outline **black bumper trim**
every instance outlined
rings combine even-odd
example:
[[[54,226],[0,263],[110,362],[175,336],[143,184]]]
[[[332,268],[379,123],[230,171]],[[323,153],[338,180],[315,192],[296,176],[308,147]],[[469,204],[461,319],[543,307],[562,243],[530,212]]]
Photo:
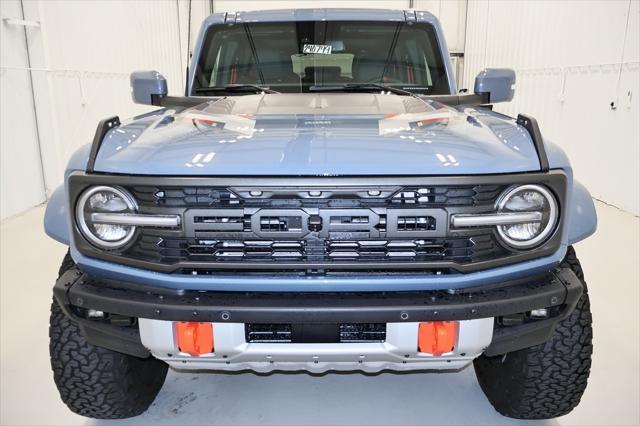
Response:
[[[146,358],[150,356],[149,350],[142,345],[138,328],[124,327],[120,327],[112,325],[99,323],[94,321],[77,318],[80,327],[84,337],[91,344],[134,356],[141,358]]]
[[[565,268],[534,277],[498,285],[466,289],[453,292],[442,291],[353,293],[302,293],[286,292],[276,293],[246,292],[180,291],[107,280],[98,280],[80,272],[74,268],[60,277],[54,288],[55,297],[61,305],[68,305],[134,317],[174,321],[226,322],[239,323],[312,323],[411,322],[445,320],[465,320],[500,316],[526,312],[534,309],[565,305],[573,308],[583,291],[582,284],[572,271]]]
[[[60,281],[64,275],[58,279],[54,288],[54,296],[65,315],[73,321],[77,323],[85,339],[91,344],[141,358],[146,358],[150,356],[150,352],[142,345],[138,328],[128,327],[123,327],[97,321],[90,320],[79,315],[69,302],[64,289],[69,287],[63,284],[62,292],[57,288]],[[81,273],[75,268],[71,270],[76,277],[80,277]],[[65,280],[65,284],[70,280]]]
[[[488,356],[495,356],[534,346],[542,343],[548,340],[553,333],[558,322],[561,318],[555,317],[550,319],[538,321],[511,327],[494,328],[492,341],[488,348],[483,353]],[[564,308],[563,312],[570,312],[572,309]]]
[[[495,356],[541,344],[548,340],[555,330],[557,324],[571,314],[579,300],[585,288],[582,283],[571,269],[567,268],[557,269],[556,274],[560,280],[564,283],[567,289],[567,296],[558,315],[548,319],[535,321],[517,326],[507,327],[496,327],[494,330],[492,341],[489,347],[485,350],[484,354],[488,356]]]

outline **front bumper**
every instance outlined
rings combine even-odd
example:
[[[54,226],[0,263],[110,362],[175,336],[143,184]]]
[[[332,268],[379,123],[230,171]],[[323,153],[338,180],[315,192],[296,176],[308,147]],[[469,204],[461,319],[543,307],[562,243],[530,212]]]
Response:
[[[140,319],[140,332],[143,345],[148,348],[155,357],[164,361],[176,369],[232,371],[251,371],[263,373],[274,371],[307,371],[313,373],[322,373],[328,371],[361,371],[373,373],[385,370],[401,371],[461,369],[482,353],[492,340],[493,318],[460,321],[457,342],[453,351],[437,356],[418,352],[416,346],[419,322],[387,323],[385,341],[373,343],[246,343],[244,324],[232,323],[213,323],[215,352],[195,357],[179,351],[176,344],[173,323],[168,321]]]
[[[164,359],[175,355],[164,346],[160,357],[154,348],[156,339],[141,339],[137,329],[130,327],[115,327],[83,316],[89,309],[139,319],[140,331],[150,324],[170,324],[174,321],[213,322],[221,330],[233,330],[246,323],[386,323],[390,330],[426,321],[464,321],[489,319],[492,325],[494,319],[544,308],[554,312],[553,316],[509,327],[495,327],[490,339],[480,345],[480,351],[467,351],[451,355],[459,357],[448,361],[461,361],[465,363],[483,351],[490,355],[508,352],[541,343],[549,337],[557,323],[571,312],[583,292],[583,285],[569,268],[559,268],[538,276],[500,284],[448,291],[342,293],[264,292],[223,292],[168,289],[110,280],[99,280],[74,268],[61,276],[54,288],[55,297],[66,313],[80,323],[87,338],[96,344],[139,356],[153,354]],[[300,349],[302,358],[290,361],[316,364],[313,358],[306,360],[310,346],[295,344],[278,344],[274,349],[260,344],[248,344],[245,351],[254,351],[257,357],[236,356],[239,364],[255,369],[251,362],[268,362],[264,351],[290,353]],[[334,349],[322,345],[313,352],[323,352],[333,363],[340,362],[340,354],[353,369],[359,369],[355,353],[367,349],[341,344],[332,344]],[[389,364],[402,364],[407,353],[398,356],[388,340],[381,344],[361,344],[380,346],[373,351],[376,368],[388,368]],[[235,339],[229,344],[236,348],[244,342]],[[230,365],[231,360],[226,358],[220,365]],[[404,327],[402,335],[407,335],[408,328]]]

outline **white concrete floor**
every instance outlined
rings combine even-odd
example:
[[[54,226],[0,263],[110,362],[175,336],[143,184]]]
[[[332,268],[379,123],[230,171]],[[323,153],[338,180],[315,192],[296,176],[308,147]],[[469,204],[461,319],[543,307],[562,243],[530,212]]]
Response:
[[[145,424],[363,424],[480,424],[503,425],[527,424],[502,417],[493,410],[478,387],[472,367],[456,373],[366,376],[355,374],[314,377],[303,374],[260,376],[250,374],[232,375],[198,374],[170,372],[159,396],[146,414],[126,421],[93,421],[74,415],[62,404],[53,383],[48,356],[48,316],[52,284],[66,248],[46,237],[42,230],[43,206],[6,221],[1,224],[1,355],[0,420],[3,425],[67,424],[122,425]],[[589,284],[594,320],[594,359],[589,385],[580,406],[567,416],[550,421],[530,422],[539,425],[640,424],[639,253],[640,219],[598,202],[599,229],[596,235],[576,247]]]

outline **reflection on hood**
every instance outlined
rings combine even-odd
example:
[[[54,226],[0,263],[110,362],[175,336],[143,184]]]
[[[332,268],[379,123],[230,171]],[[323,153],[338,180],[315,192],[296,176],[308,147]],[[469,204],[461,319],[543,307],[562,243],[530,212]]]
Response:
[[[99,172],[154,175],[267,176],[408,175],[480,174],[537,171],[540,167],[535,149],[528,133],[512,119],[483,108],[462,107],[457,109],[427,99],[389,94],[355,93],[316,93],[310,94],[262,94],[214,98],[195,107],[179,111],[167,109],[126,123],[108,133],[96,159],[95,170]]]

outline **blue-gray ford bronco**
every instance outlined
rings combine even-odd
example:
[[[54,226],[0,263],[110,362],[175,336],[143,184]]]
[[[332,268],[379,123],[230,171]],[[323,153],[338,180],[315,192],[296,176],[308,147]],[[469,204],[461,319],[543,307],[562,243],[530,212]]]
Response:
[[[73,412],[92,418],[122,418],[143,414],[162,387],[168,368],[220,371],[305,371],[311,374],[337,370],[376,373],[386,371],[461,370],[472,363],[482,389],[497,411],[513,418],[540,419],[564,415],[578,405],[589,377],[592,349],[592,324],[587,288],[573,245],[596,231],[595,207],[588,191],[574,179],[569,160],[558,146],[543,138],[535,118],[522,113],[514,118],[492,111],[492,104],[513,99],[516,75],[509,69],[485,69],[476,78],[473,93],[458,92],[442,30],[434,15],[414,10],[305,9],[215,14],[205,20],[195,44],[184,96],[168,96],[166,79],[155,70],[131,73],[132,101],[159,107],[154,111],[123,122],[116,116],[100,121],[93,142],[79,149],[67,164],[64,185],[52,194],[45,215],[46,234],[70,247],[54,287],[50,321],[50,356],[55,382],[63,400]]]

